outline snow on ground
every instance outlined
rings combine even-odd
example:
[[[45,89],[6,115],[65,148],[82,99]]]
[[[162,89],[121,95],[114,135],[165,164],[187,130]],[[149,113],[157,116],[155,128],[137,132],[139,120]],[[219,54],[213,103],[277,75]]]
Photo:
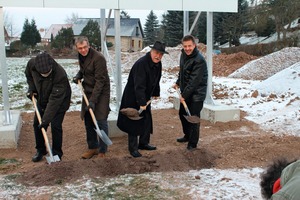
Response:
[[[250,63],[246,64],[243,68],[249,68],[249,66],[259,74],[268,73],[264,80],[245,80],[236,78],[224,77],[213,77],[213,88],[225,94],[222,98],[215,99],[215,103],[229,105],[240,109],[247,112],[247,119],[253,121],[273,134],[273,132],[285,134],[300,135],[300,101],[299,97],[300,93],[300,62],[296,60],[290,63],[291,59],[299,59],[299,49],[290,48],[279,52],[268,55]],[[250,199],[261,199],[259,183],[259,173],[263,170],[260,168],[254,168],[252,169],[229,169],[225,170],[213,169],[206,169],[195,171],[163,174],[159,173],[147,174],[141,174],[140,177],[148,177],[152,181],[159,182],[160,186],[172,190],[180,190],[183,188],[196,199]],[[92,199],[91,194],[93,191],[88,188],[106,188],[113,184],[137,177],[134,175],[126,175],[107,180],[102,183],[95,183],[88,179],[81,180],[77,183],[61,187],[54,186],[37,188],[14,185],[8,178],[0,177],[0,199],[14,199],[15,194],[26,193],[34,195],[51,191],[55,191],[59,197],[71,192],[74,198]],[[11,109],[19,109],[23,111],[32,111],[29,100],[26,99],[25,95],[27,88],[24,72],[26,63],[29,58],[7,58],[8,72],[8,80]],[[161,99],[152,102],[154,109],[169,108],[174,107],[169,98],[177,96],[174,89],[171,88],[176,79],[176,75],[168,70],[164,70],[161,81]],[[71,82],[71,78],[76,74],[78,67],[77,60],[71,59],[56,59],[66,70]],[[70,110],[79,110],[80,106],[81,94],[77,85],[71,83],[73,93],[72,96],[72,104]],[[122,85],[125,86],[126,81],[130,67],[138,56],[133,59],[127,53],[122,62],[128,67],[122,67],[123,72],[122,77]],[[163,60],[164,69],[167,67],[175,67],[180,51],[169,49],[172,54]],[[111,105],[113,113],[117,111],[115,95],[115,86],[112,78],[112,92]],[[278,65],[278,55],[283,54],[289,56],[289,60],[282,59]],[[239,71],[244,76],[250,71],[248,70]],[[86,189],[77,185],[85,185]],[[277,70],[273,73],[269,73],[272,70]],[[267,69],[263,68],[268,65]],[[4,105],[0,105],[2,109]]]

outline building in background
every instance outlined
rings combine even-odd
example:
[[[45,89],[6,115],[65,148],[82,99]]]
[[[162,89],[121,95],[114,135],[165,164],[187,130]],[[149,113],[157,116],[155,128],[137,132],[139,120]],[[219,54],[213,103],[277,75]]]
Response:
[[[139,18],[121,18],[120,21],[120,27],[121,47],[121,51],[126,52],[128,52],[139,51],[143,49],[143,41],[144,35],[140,20]],[[93,20],[98,22],[99,26],[101,26],[100,19],[101,18],[79,18],[76,23],[72,26],[73,32],[75,37],[79,35],[82,31],[82,30],[87,24],[89,20]],[[112,18],[108,19],[108,27],[106,35],[106,42],[111,42],[114,46],[115,42],[115,31],[114,20],[115,19]]]

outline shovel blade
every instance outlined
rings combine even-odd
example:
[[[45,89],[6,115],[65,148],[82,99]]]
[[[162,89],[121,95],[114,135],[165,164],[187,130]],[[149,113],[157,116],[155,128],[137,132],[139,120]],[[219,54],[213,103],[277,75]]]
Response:
[[[200,123],[200,118],[197,116],[190,116],[184,115],[184,116],[188,122],[193,123]]]
[[[49,165],[50,164],[53,162],[59,162],[60,160],[59,156],[57,155],[53,155],[55,156],[50,157],[52,156],[46,156],[46,159]]]
[[[99,129],[98,125],[96,129],[95,127],[95,130],[96,132],[104,143],[109,146],[110,145],[112,145],[112,142],[109,138],[105,132],[105,131]]]
[[[139,120],[143,118],[144,117],[139,116],[131,117],[127,116],[129,119],[134,120]]]

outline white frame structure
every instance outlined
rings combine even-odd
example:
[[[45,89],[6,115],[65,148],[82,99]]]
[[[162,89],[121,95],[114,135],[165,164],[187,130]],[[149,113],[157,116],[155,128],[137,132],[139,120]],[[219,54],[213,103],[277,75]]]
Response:
[[[3,7],[24,7],[47,8],[88,8],[92,9],[99,8],[99,10],[108,9],[115,9],[115,17],[119,17],[120,10],[124,10],[128,9],[133,10],[153,10],[186,11],[202,11],[207,12],[208,20],[207,40],[208,52],[207,51],[208,59],[208,68],[209,72],[208,89],[208,96],[210,96],[212,91],[212,43],[213,45],[212,36],[212,12],[238,12],[238,0],[164,0],[90,0],[86,1],[72,0],[9,0],[0,0],[0,65],[2,73],[2,88],[4,107],[5,118],[3,124],[11,125],[11,120],[9,108],[8,88],[7,81],[7,73],[6,58],[4,36]],[[119,103],[121,94],[121,68],[120,55],[116,56],[117,78],[116,82],[117,88],[117,103]],[[115,51],[120,53],[120,38],[116,38]],[[120,27],[120,21],[115,19],[115,27]],[[120,33],[116,33],[116,37],[120,37]],[[116,32],[121,29],[116,28]]]

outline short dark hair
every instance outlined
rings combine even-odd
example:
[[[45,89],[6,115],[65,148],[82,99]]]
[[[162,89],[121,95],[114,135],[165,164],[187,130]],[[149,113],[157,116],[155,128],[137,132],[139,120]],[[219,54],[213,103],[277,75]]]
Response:
[[[78,43],[80,44],[84,42],[85,40],[89,46],[89,41],[87,37],[85,36],[78,36],[77,38],[76,36],[74,43],[76,47]]]
[[[182,39],[181,43],[182,41],[182,43],[186,41],[191,41],[195,44],[196,44],[196,40],[194,36],[190,35],[185,35]]]
[[[296,161],[297,160],[289,161],[284,158],[279,158],[278,160],[274,160],[273,163],[268,166],[266,170],[262,173],[260,177],[261,179],[260,185],[261,187],[261,193],[263,198],[266,199],[270,199],[273,193],[273,186],[276,180],[281,177],[282,170],[290,164]]]

